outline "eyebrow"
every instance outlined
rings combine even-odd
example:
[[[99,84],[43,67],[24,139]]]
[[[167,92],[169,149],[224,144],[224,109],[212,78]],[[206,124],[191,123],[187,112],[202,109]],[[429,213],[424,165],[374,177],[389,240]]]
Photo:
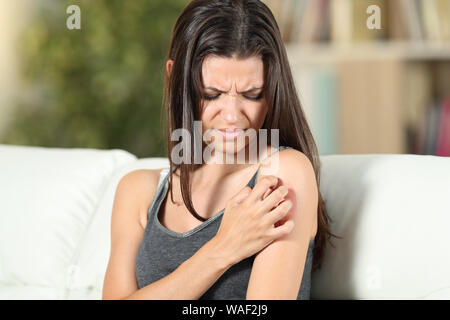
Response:
[[[250,93],[264,88],[264,86],[260,87],[254,87],[248,90],[240,92],[238,91],[239,95],[240,94]],[[203,89],[209,89],[218,92],[222,93],[226,93],[226,91],[223,91],[217,88],[208,86]]]

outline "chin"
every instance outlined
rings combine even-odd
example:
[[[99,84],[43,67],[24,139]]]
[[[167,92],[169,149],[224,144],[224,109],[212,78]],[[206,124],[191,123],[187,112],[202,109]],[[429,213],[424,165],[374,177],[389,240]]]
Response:
[[[222,145],[218,144],[216,150],[219,152],[229,154],[237,154],[240,152],[245,152],[245,150],[248,144],[243,141],[239,141],[236,140],[232,141],[224,141]]]
[[[257,140],[252,140],[248,141],[248,139],[243,140],[238,138],[238,140],[224,141],[222,145],[219,144],[215,147],[218,154],[224,154],[224,162],[226,162],[225,157],[228,157],[228,159],[234,159],[233,164],[242,164],[253,163],[252,160],[246,158],[246,150],[252,147],[255,148],[253,152],[257,152],[256,144],[254,142]]]
[[[256,135],[251,135],[243,134],[238,136],[234,138],[228,138],[223,137],[215,131],[212,131],[212,143],[207,143],[210,149],[214,151],[218,156],[223,155],[224,162],[230,163],[229,161],[233,158],[233,163],[244,164],[250,159],[246,159],[246,150],[249,149],[252,151],[257,152],[257,142]]]

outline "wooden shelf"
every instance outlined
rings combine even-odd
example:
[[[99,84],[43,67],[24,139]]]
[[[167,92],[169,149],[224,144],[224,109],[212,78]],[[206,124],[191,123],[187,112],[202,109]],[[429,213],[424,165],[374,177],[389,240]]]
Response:
[[[290,43],[286,44],[289,60],[294,63],[299,63],[303,62],[310,63],[332,62],[344,60],[361,60],[384,59],[417,60],[450,60],[450,43],[428,42],[377,41],[377,42],[340,44],[331,44],[327,43],[319,44],[296,44]]]

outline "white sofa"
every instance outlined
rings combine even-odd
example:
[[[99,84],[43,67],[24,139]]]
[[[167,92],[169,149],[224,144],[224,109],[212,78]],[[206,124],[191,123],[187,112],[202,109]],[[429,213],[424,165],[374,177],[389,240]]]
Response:
[[[336,248],[329,247],[322,268],[313,275],[311,298],[316,299],[450,299],[450,158],[409,155],[322,155],[321,192],[326,202],[331,222],[331,230],[344,238],[341,240],[333,239]],[[105,271],[109,256],[110,232],[110,218],[115,190],[118,182],[123,175],[135,169],[168,167],[168,160],[163,158],[138,159],[124,150],[105,150],[70,148],[66,149],[0,145],[0,299],[100,299]]]

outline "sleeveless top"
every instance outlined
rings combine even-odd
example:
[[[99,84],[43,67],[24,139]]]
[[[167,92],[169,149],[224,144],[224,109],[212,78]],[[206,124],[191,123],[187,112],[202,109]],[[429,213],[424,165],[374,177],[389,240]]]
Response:
[[[168,275],[175,270],[178,266],[189,258],[207,242],[215,236],[220,226],[224,209],[193,229],[184,233],[179,233],[168,229],[159,222],[158,213],[161,205],[168,193],[169,168],[161,170],[161,175],[156,193],[148,211],[148,219],[145,231],[137,252],[135,268],[138,288],[144,287]],[[229,268],[199,299],[218,300],[245,300],[249,280],[255,255],[252,255]],[[313,257],[314,237],[309,244],[301,285],[296,300],[310,299],[311,277],[311,272]],[[247,185],[254,188],[259,168]],[[280,146],[278,151],[287,148]]]

